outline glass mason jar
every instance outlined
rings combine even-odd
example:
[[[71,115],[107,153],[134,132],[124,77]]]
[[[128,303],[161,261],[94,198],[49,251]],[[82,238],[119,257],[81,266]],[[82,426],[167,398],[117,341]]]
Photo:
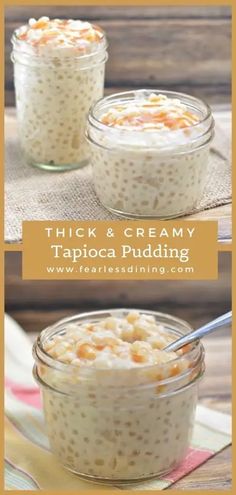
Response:
[[[112,95],[100,100],[91,108],[88,119],[86,134],[90,144],[95,190],[100,201],[106,208],[116,214],[131,218],[152,218],[165,219],[177,217],[191,212],[201,199],[206,181],[210,144],[214,134],[214,122],[209,106],[200,100],[185,94],[175,92],[155,90],[139,90]],[[154,93],[164,95],[170,98],[176,98],[199,118],[199,122],[185,129],[143,132],[143,130],[125,129],[109,126],[101,122],[101,116],[111,108],[121,104],[125,105],[133,102],[142,96],[147,97]]]
[[[52,451],[65,468],[89,480],[116,482],[123,483],[148,479],[170,472],[183,460],[190,444],[198,392],[198,383],[204,371],[204,351],[201,343],[194,344],[189,351],[177,358],[176,363],[183,359],[188,359],[188,367],[179,374],[162,380],[158,379],[158,373],[167,371],[168,363],[160,365],[139,367],[128,369],[98,369],[84,366],[78,367],[57,361],[44,351],[43,345],[54,335],[63,335],[68,324],[90,322],[94,323],[111,315],[116,316],[127,315],[130,310],[125,309],[106,311],[98,311],[74,316],[60,321],[54,325],[45,329],[39,336],[34,345],[33,353],[35,358],[34,375],[42,392],[44,412],[48,434]],[[191,327],[184,321],[166,314],[148,311],[142,313],[153,315],[155,319],[177,337],[190,331]]]
[[[19,135],[22,148],[28,163],[37,167],[52,171],[64,171],[79,168],[87,164],[89,159],[89,148],[84,135],[87,114],[91,105],[103,96],[104,84],[105,63],[108,57],[107,52],[107,44],[105,34],[102,42],[98,46],[98,50],[86,55],[76,56],[72,51],[69,55],[63,54],[63,49],[58,49],[47,54],[27,51],[25,42],[17,38],[15,32],[12,38],[13,50],[11,56],[14,66],[14,79]]]

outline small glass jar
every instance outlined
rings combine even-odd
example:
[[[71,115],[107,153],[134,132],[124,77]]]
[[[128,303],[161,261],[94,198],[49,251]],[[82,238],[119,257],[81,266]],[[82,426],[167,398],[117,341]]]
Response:
[[[165,219],[177,217],[191,212],[201,199],[206,181],[210,144],[214,134],[214,122],[209,106],[199,99],[181,93],[158,90],[139,90],[112,95],[101,100],[92,107],[89,114],[86,133],[91,149],[91,158],[95,188],[98,198],[106,208],[116,214],[130,218],[150,218]],[[143,96],[148,98],[153,93],[157,95],[161,93],[169,98],[177,99],[199,118],[199,122],[185,129],[149,131],[125,129],[109,126],[101,122],[101,117],[111,108],[121,104],[130,104]]]
[[[53,336],[63,334],[70,323],[98,322],[109,316],[126,316],[130,310],[126,309],[99,311],[74,316],[60,321],[42,332],[35,343],[33,351],[35,360],[34,375],[42,391],[44,411],[51,450],[64,467],[84,478],[94,481],[127,483],[150,479],[168,473],[183,460],[190,445],[198,393],[198,383],[204,372],[204,350],[201,343],[194,344],[190,350],[176,359],[177,364],[182,359],[187,359],[188,367],[179,374],[162,380],[158,379],[158,373],[167,371],[168,363],[160,365],[139,367],[128,369],[98,369],[84,366],[78,367],[57,361],[44,351],[44,344]],[[141,312],[155,316],[156,321],[177,337],[190,331],[191,327],[184,321],[166,314],[149,311]]]
[[[12,38],[13,50],[11,56],[14,66],[14,80],[16,100],[18,126],[20,141],[27,163],[46,170],[55,171],[64,171],[79,168],[87,164],[89,160],[89,148],[84,135],[88,111],[92,104],[103,96],[104,84],[105,63],[108,57],[107,52],[107,44],[105,34],[97,50],[85,55],[75,55],[73,49],[70,54],[63,53],[63,49],[52,50],[48,54],[44,52],[33,52],[27,51],[27,44],[23,41],[18,39],[15,31]]]

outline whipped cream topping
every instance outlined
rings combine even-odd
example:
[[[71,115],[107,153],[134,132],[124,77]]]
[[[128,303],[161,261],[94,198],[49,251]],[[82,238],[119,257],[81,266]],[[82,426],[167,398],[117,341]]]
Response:
[[[60,51],[71,51],[76,52],[79,56],[88,54],[98,50],[99,45],[104,46],[105,42],[105,36],[103,31],[97,26],[81,20],[49,19],[49,17],[44,16],[37,20],[33,18],[29,19],[28,24],[22,26],[18,29],[15,32],[16,39],[22,42],[34,51],[52,51],[60,49]]]
[[[127,316],[116,317],[112,316],[99,321],[68,325],[64,334],[56,335],[43,344],[44,350],[53,358],[61,362],[74,365],[79,367],[84,365],[93,367],[99,369],[107,368],[114,369],[126,369],[143,366],[159,364],[170,363],[163,377],[177,375],[187,366],[186,361],[181,363],[171,362],[181,355],[183,351],[173,352],[167,352],[162,349],[175,339],[162,325],[158,324],[152,315],[142,314],[132,310]]]
[[[179,100],[174,98],[170,98],[165,95],[152,93],[147,96],[142,93],[137,93],[137,95],[133,101],[126,102],[109,107],[109,110],[100,117],[101,122],[110,127],[114,127],[122,129],[133,130],[153,131],[174,130],[185,129],[198,123],[199,119],[197,115],[188,110],[187,106]]]

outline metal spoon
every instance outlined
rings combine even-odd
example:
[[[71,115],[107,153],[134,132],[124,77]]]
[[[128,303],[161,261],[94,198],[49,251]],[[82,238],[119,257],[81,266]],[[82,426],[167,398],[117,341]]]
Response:
[[[200,339],[206,335],[214,331],[218,328],[228,324],[232,321],[232,311],[220,316],[214,320],[204,325],[198,329],[193,331],[188,334],[181,337],[164,348],[165,351],[171,352],[176,351],[186,345],[196,340]]]

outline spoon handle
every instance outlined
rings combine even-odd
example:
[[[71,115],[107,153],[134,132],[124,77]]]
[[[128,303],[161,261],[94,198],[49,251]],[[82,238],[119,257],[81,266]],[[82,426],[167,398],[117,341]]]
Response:
[[[226,325],[232,321],[232,311],[220,316],[214,320],[204,325],[198,329],[193,331],[188,334],[181,337],[172,343],[167,346],[164,350],[167,351],[176,351],[185,345],[197,340],[214,331],[217,328]]]

